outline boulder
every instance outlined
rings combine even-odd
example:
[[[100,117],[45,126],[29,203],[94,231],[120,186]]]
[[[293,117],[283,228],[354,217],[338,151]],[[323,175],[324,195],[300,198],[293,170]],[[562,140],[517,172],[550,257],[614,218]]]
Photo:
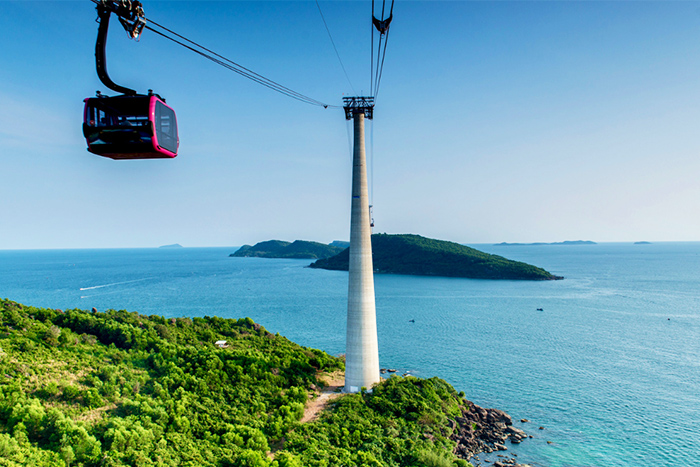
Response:
[[[528,436],[527,435],[524,431],[514,427],[510,426],[505,429],[506,433],[510,435],[511,438],[515,437],[520,438],[525,438]]]
[[[449,419],[445,425],[451,429],[450,439],[458,443],[453,452],[459,457],[468,461],[480,453],[491,453],[495,451],[507,451],[506,441],[510,439],[512,444],[518,444],[529,436],[523,431],[512,426],[512,420],[509,415],[499,409],[485,409],[469,401],[464,400],[465,406],[461,407],[461,414],[453,419]],[[510,466],[515,464],[515,459],[509,458],[502,461],[504,465]]]
[[[512,425],[512,420],[510,416],[506,413],[501,410],[497,409],[489,409],[488,414],[488,421],[494,423],[502,423],[506,425]]]

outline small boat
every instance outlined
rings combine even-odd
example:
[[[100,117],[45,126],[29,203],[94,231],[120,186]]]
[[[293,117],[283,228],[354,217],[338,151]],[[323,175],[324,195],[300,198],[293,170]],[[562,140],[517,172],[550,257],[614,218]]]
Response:
[[[537,311],[543,311],[543,308],[537,308]]]

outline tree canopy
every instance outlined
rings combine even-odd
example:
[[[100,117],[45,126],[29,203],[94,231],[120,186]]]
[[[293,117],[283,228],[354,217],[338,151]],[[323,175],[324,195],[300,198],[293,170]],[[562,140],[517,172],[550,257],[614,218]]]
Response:
[[[342,359],[294,343],[277,334],[272,334],[249,318],[168,318],[125,311],[59,310],[26,306],[5,299],[0,302],[0,466],[217,466],[285,467],[302,466],[438,466],[469,465],[454,455],[447,418],[456,416],[467,401],[448,384],[440,379],[392,378],[374,387],[373,392],[343,395],[316,422],[299,423],[314,386],[323,385],[318,374],[344,369]]]
[[[244,245],[229,256],[234,257],[252,257],[275,258],[310,259],[328,258],[341,252],[345,247],[332,244],[325,244],[317,242],[297,240],[292,243],[278,240],[270,240],[268,241],[260,242],[253,246],[248,245]]]
[[[393,235],[387,234],[375,234],[371,236],[374,272],[379,273],[435,276],[457,277],[481,279],[534,280],[554,280],[563,278],[552,274],[543,269],[526,263],[510,260],[500,256],[486,253],[457,243],[432,239],[410,234]],[[326,259],[320,259],[309,266],[313,268],[336,270],[349,270],[349,248],[336,255]]]

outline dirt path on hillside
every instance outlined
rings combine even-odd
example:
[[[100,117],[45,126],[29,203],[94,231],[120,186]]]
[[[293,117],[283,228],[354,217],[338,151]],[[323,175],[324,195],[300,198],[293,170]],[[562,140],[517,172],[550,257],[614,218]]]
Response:
[[[344,386],[344,371],[339,371],[329,374],[319,376],[320,380],[325,382],[326,386],[319,391],[314,391],[315,397],[307,402],[304,414],[300,423],[306,423],[315,420],[326,407],[330,401],[342,395],[342,390]]]

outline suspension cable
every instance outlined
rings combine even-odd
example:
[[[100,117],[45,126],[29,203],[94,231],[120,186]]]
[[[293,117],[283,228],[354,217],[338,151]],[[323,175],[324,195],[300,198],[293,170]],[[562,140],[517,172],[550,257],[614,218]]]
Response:
[[[375,9],[374,4],[374,0],[372,0],[372,16],[373,22],[371,60],[372,64],[371,71],[371,86],[372,94],[375,98],[375,104],[383,72],[383,68],[386,55],[386,51],[390,29],[390,24],[393,17],[394,0],[391,1],[389,16],[385,18],[386,6],[386,0],[382,0],[381,21],[374,16]],[[374,26],[380,32],[378,44],[376,70],[374,63]],[[382,40],[385,46],[382,49]]]
[[[145,28],[206,58],[219,65],[272,90],[286,96],[305,103],[326,108],[340,108],[340,106],[329,105],[288,88],[245,67],[189,39],[161,25],[155,21],[144,17],[144,20],[192,45],[191,46],[164,33],[155,29],[148,24],[145,25]],[[101,5],[105,3],[100,0],[90,0],[96,4]]]
[[[373,118],[370,122],[370,152],[369,150],[370,166],[369,203],[372,207],[374,204],[374,122]]]
[[[373,22],[374,16],[374,0],[372,0],[372,20],[370,21],[371,35],[371,51],[370,55],[371,59],[370,78],[370,95],[372,95],[373,84],[374,62],[374,31],[375,27]]]
[[[378,95],[379,89],[380,83],[381,85],[381,80],[383,73],[384,62],[386,55],[386,50],[388,42],[389,35],[389,31],[387,31],[385,40],[384,45],[384,50],[382,55],[381,66],[379,66],[379,73],[377,81],[377,85],[376,85],[374,94],[375,100],[375,104]]]
[[[380,60],[382,60],[381,53],[382,55],[382,41],[384,38],[384,34],[380,34],[378,44],[377,53],[377,57],[376,72],[374,77],[374,81],[372,84],[372,96],[376,96],[377,88],[377,81],[379,77],[380,69],[379,71]]]
[[[353,91],[353,94],[356,94],[354,87],[350,79],[339,53],[331,34],[330,30],[324,16],[319,3],[318,0],[315,1],[316,5],[322,19],[330,40],[345,76],[350,86]]]
[[[151,23],[162,29],[207,52],[208,54],[194,48],[146,25],[147,29],[192,51],[226,68],[270,89],[297,100],[318,106],[329,107],[328,105],[315,99],[311,98],[288,88],[246,68],[239,64],[213,51],[190,40],[159,24],[150,19]]]

